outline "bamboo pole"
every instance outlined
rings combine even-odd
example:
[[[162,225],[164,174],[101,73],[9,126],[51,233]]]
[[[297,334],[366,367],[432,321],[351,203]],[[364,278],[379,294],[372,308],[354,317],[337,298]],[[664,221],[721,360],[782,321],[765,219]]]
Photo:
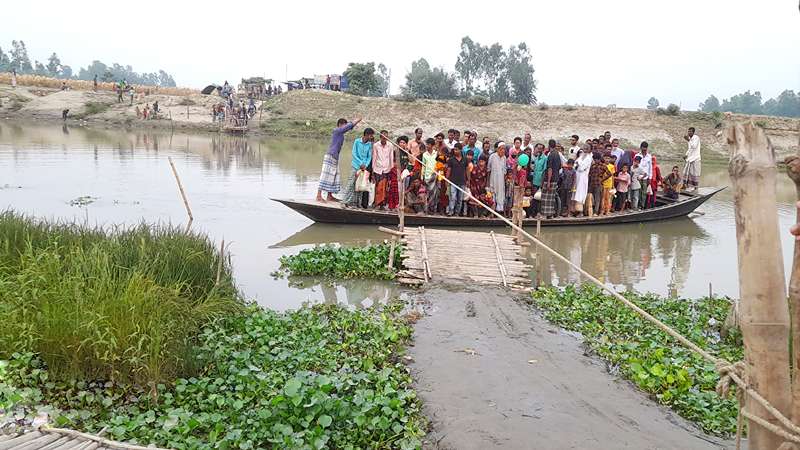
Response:
[[[502,255],[500,251],[496,237],[494,231],[490,231],[490,235],[492,239],[495,249],[495,253],[497,261],[498,268],[502,279],[502,284],[507,287],[506,271]]]
[[[744,342],[747,384],[784,415],[790,414],[791,406],[788,341],[789,337],[789,319],[776,204],[776,169],[774,152],[763,130],[750,122],[726,127],[726,137],[730,150],[729,172],[734,190],[740,293],[741,328]],[[749,449],[754,450],[776,450],[784,440],[753,420],[749,420]],[[766,409],[747,395],[744,407],[747,412],[775,425],[780,425],[779,421],[767,413]]]
[[[430,277],[431,279],[431,273],[427,249],[427,242],[424,227],[418,227],[419,232],[421,244],[422,260],[423,266],[423,270],[425,278],[426,283]]]
[[[171,167],[172,172],[176,180],[187,214],[189,218],[186,229],[186,232],[188,232],[190,228],[193,221],[193,215],[190,208],[187,197],[176,169],[171,157],[168,157],[168,160]]]
[[[791,343],[792,347],[792,414],[791,418],[796,425],[800,425],[800,240],[796,239],[794,243],[793,263],[791,273],[788,292],[792,331]],[[800,202],[800,139],[798,140],[798,154],[786,158],[787,174],[795,185],[797,198]],[[797,209],[796,223],[800,223],[800,209]]]
[[[221,242],[219,258],[217,270],[216,275],[215,286],[218,286],[220,282],[222,268],[224,257],[225,242],[224,237]]]

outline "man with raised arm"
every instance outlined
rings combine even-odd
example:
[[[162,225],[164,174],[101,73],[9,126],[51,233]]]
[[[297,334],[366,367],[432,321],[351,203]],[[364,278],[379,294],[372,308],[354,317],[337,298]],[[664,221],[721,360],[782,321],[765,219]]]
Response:
[[[361,120],[360,118],[348,123],[347,119],[341,118],[337,121],[337,127],[333,130],[331,143],[324,157],[316,200],[322,203],[326,201],[322,196],[323,191],[327,192],[327,201],[338,201],[333,195],[341,190],[341,181],[339,172],[338,161],[339,156],[344,139],[345,133],[353,129]]]

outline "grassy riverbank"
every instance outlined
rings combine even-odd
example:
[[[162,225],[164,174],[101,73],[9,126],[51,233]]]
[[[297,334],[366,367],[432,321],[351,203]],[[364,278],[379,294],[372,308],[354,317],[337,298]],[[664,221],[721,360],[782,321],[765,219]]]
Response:
[[[401,316],[402,305],[395,303],[373,310],[351,311],[334,306],[307,307],[281,314],[245,304],[233,284],[230,268],[207,237],[169,228],[144,225],[107,231],[70,224],[53,224],[7,212],[0,214],[0,425],[47,411],[57,425],[95,433],[105,428],[111,438],[178,449],[210,448],[419,448],[424,423],[408,372],[399,359],[412,332]]]
[[[542,310],[548,320],[568,330],[580,332],[589,347],[608,362],[611,371],[619,373],[650,394],[657,401],[670,407],[686,418],[695,422],[707,432],[723,435],[734,433],[736,428],[737,403],[733,396],[724,399],[717,396],[715,387],[719,377],[713,365],[678,344],[666,334],[597,288],[587,286],[580,288],[569,287],[562,290],[551,288],[539,289],[533,293],[532,303]],[[744,356],[740,333],[734,332],[725,337],[720,336],[720,326],[724,322],[730,303],[728,299],[715,297],[694,300],[661,298],[656,296],[627,294],[638,305],[706,350],[729,361],[738,361]]]

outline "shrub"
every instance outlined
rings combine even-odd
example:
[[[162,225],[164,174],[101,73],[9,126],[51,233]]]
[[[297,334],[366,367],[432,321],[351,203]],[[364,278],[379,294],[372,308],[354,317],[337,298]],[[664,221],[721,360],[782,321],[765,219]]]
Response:
[[[194,366],[189,351],[202,328],[214,319],[240,309],[241,302],[234,286],[230,267],[206,236],[185,233],[175,228],[143,225],[106,231],[72,224],[56,224],[35,220],[9,212],[0,214],[0,358],[8,358],[11,352],[28,352],[40,355],[53,377],[60,379],[73,378],[131,381],[145,385],[192,373]],[[221,262],[220,285],[215,284],[217,269]]]
[[[414,102],[418,99],[417,98],[410,94],[405,93],[397,95],[396,95],[389,97],[393,100],[401,102]]]
[[[724,114],[720,111],[715,111],[711,113],[711,118],[715,128],[717,129],[722,127],[724,116]]]
[[[183,97],[185,98],[182,98],[178,105],[183,106],[193,106],[197,104],[194,100],[188,97]]]
[[[757,120],[756,122],[755,120],[755,125],[762,128],[766,128],[767,126],[767,122],[764,120]]]
[[[573,111],[577,110],[577,107],[573,105],[564,105],[563,109],[564,108],[567,111]]]
[[[540,103],[538,106],[538,109],[541,110],[548,110],[549,108],[548,104],[544,103]]]
[[[474,95],[464,99],[463,102],[471,106],[475,106],[477,107],[490,105],[492,103],[490,99],[486,96],[480,95]]]
[[[657,114],[662,115],[677,116],[680,112],[680,107],[677,105],[672,103],[668,105],[666,109],[664,108],[657,108],[656,111]]]

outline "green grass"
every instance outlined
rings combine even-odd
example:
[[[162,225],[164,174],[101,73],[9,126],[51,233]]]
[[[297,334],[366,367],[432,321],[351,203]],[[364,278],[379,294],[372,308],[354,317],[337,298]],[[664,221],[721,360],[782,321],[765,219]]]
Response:
[[[395,272],[388,269],[390,244],[382,244],[359,247],[344,247],[329,245],[317,246],[313,248],[304,250],[295,255],[288,255],[280,258],[280,267],[274,276],[314,276],[343,279],[358,278],[387,279],[394,279]],[[401,268],[401,246],[396,246],[394,262],[396,271]]]
[[[108,103],[88,101],[84,105],[83,111],[70,115],[76,119],[84,119],[97,114],[101,114],[111,108],[112,104]]]
[[[111,380],[150,385],[196,372],[196,365],[191,355],[193,345],[204,326],[216,319],[241,309],[243,304],[233,283],[230,267],[223,257],[220,285],[214,285],[220,256],[207,237],[167,227],[141,225],[107,231],[70,224],[38,221],[9,211],[0,214],[0,358],[8,358],[14,353],[31,353],[39,356],[53,379]]]
[[[714,391],[719,377],[713,364],[676,343],[672,338],[611,297],[594,287],[588,286],[581,288],[570,287],[561,290],[550,287],[533,292],[533,303],[544,311],[544,316],[550,321],[566,329],[580,332],[589,346],[623,375],[631,380],[661,403],[667,405],[684,417],[697,423],[707,432],[724,435],[733,434],[736,428],[737,403],[734,397],[720,398]],[[724,338],[719,335],[719,327],[725,320],[731,302],[724,298],[706,298],[695,300],[662,298],[658,296],[627,294],[625,295],[645,310],[709,352],[732,362],[740,360],[744,355],[740,335],[737,331]]]
[[[284,314],[253,308],[208,326],[198,342],[196,360],[203,368],[200,374],[159,385],[157,398],[134,389],[88,383],[54,384],[47,381],[46,373],[30,355],[17,355],[5,365],[0,363],[0,409],[34,405],[46,397],[56,409],[53,414],[58,425],[94,432],[106,427],[111,438],[179,449],[217,448],[346,449],[364,448],[385,449],[420,449],[424,422],[408,371],[398,360],[412,330],[401,318],[402,304],[393,303],[381,309],[351,311],[331,305],[319,305]]]
[[[260,129],[265,133],[273,135],[311,137],[326,137],[330,135],[335,125],[335,121],[314,119],[307,119],[309,120],[281,118],[274,117],[269,119],[265,119],[260,125]]]

